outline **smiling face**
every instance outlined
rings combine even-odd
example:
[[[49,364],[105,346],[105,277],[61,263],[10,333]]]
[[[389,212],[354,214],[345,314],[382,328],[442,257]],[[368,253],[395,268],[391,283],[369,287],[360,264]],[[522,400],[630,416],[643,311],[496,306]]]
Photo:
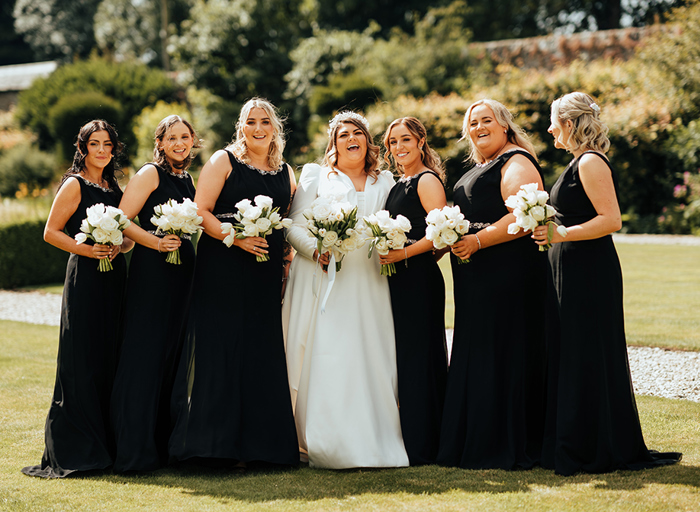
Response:
[[[364,166],[367,150],[367,139],[363,131],[353,123],[345,122],[340,125],[336,134],[337,161],[339,167],[349,166],[353,166],[360,163]]]
[[[388,138],[388,148],[396,163],[404,169],[409,169],[417,168],[422,166],[422,156],[420,147],[425,143],[424,139],[418,140],[416,136],[403,124],[398,124],[391,129]]]
[[[89,137],[87,144],[87,154],[85,158],[85,166],[88,171],[96,171],[101,172],[111,162],[113,151],[113,144],[109,134],[106,130],[100,130],[92,133]]]
[[[243,127],[243,132],[245,139],[246,145],[250,150],[267,153],[268,149],[273,140],[274,134],[274,128],[271,120],[268,114],[261,108],[255,107],[251,109]]]
[[[494,158],[497,154],[508,142],[506,128],[502,126],[498,123],[492,110],[488,105],[482,104],[473,108],[469,117],[469,134],[472,142],[482,156],[487,160]]]
[[[172,166],[176,168],[180,167],[180,164],[186,160],[190,153],[194,144],[194,140],[190,130],[183,122],[177,122],[165,134],[161,143],[160,148],[165,154]]]

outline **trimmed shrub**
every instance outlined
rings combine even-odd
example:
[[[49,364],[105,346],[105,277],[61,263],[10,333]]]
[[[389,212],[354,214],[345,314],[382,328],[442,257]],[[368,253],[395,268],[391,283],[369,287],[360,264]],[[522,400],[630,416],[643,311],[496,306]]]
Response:
[[[56,174],[57,164],[56,159],[52,154],[41,151],[36,147],[28,143],[20,143],[4,152],[0,158],[0,196],[13,196],[21,189],[23,184],[29,191],[40,190],[48,187]]]
[[[38,284],[54,283],[63,281],[67,262],[69,254],[46,243],[43,239],[45,221],[31,221],[0,227],[0,273],[0,288],[10,288]]]
[[[137,140],[138,150],[134,162],[136,170],[142,165],[153,160],[154,138],[155,130],[161,120],[170,115],[178,115],[192,123],[193,123],[192,116],[187,106],[181,103],[167,103],[163,101],[158,101],[155,106],[144,108],[140,114],[134,120],[134,134]],[[198,127],[193,124],[196,131]]]
[[[76,93],[62,97],[49,111],[48,125],[52,136],[56,139],[60,156],[66,161],[71,161],[75,151],[75,141],[81,126],[94,119],[102,119],[119,128],[123,115],[121,105],[116,101],[97,91],[89,91],[84,93]]]

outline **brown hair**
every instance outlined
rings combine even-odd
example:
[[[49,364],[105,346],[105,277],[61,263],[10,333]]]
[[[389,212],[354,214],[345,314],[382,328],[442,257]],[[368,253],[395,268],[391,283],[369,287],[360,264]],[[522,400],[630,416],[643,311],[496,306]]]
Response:
[[[164,169],[169,170],[172,166],[171,162],[167,159],[165,152],[162,148],[164,138],[172,127],[178,123],[183,123],[188,129],[193,141],[192,149],[198,148],[202,147],[202,142],[198,137],[191,123],[177,115],[170,115],[160,121],[155,131],[154,140],[154,147],[153,158],[154,162]],[[187,158],[182,162],[176,165],[177,168],[184,171],[189,168],[194,157],[191,151]]]
[[[393,120],[387,129],[383,137],[383,143],[387,151],[385,152],[384,159],[386,163],[398,169],[401,174],[405,173],[402,166],[395,161],[389,149],[389,141],[391,130],[399,124],[405,126],[412,135],[419,142],[423,139],[423,145],[421,149],[421,161],[425,167],[437,173],[442,181],[445,182],[445,171],[440,156],[429,146],[427,138],[427,130],[420,120],[414,117],[404,117]]]
[[[335,168],[338,162],[337,153],[337,134],[341,125],[346,124],[352,124],[361,130],[365,136],[367,141],[367,149],[364,169],[366,174],[372,177],[376,183],[378,174],[380,147],[374,145],[372,137],[369,131],[369,126],[367,121],[364,117],[357,113],[349,111],[344,111],[335,116],[329,123],[329,141],[324,155],[323,164],[328,167]]]

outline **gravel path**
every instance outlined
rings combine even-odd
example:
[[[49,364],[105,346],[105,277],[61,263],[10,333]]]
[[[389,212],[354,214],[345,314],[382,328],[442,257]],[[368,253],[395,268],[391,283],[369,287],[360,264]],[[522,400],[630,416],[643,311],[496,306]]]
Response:
[[[700,352],[684,352],[645,347],[628,347],[629,358],[634,387],[637,394],[683,399],[700,402]],[[59,325],[61,299],[60,295],[37,292],[13,292],[0,290],[0,319],[10,320],[49,325]],[[447,330],[448,347],[451,348],[453,330]]]

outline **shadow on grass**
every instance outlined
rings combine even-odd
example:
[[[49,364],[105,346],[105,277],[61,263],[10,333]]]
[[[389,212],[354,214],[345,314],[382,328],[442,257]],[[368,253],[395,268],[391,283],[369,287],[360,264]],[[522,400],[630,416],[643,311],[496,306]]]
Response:
[[[439,494],[454,490],[470,493],[527,493],[537,487],[553,489],[569,485],[588,484],[595,490],[628,491],[640,490],[652,484],[683,485],[700,489],[700,467],[682,465],[639,471],[622,471],[599,475],[581,474],[571,477],[561,477],[548,470],[538,468],[528,471],[466,470],[428,466],[397,469],[332,471],[311,469],[307,467],[296,470],[272,470],[250,471],[241,474],[228,471],[205,470],[200,468],[166,469],[136,476],[102,475],[99,479],[117,484],[172,487],[182,489],[183,493],[195,496],[208,496],[220,499],[248,502],[263,502],[277,500],[315,501],[327,498],[340,499],[366,494],[401,493],[416,494]]]

